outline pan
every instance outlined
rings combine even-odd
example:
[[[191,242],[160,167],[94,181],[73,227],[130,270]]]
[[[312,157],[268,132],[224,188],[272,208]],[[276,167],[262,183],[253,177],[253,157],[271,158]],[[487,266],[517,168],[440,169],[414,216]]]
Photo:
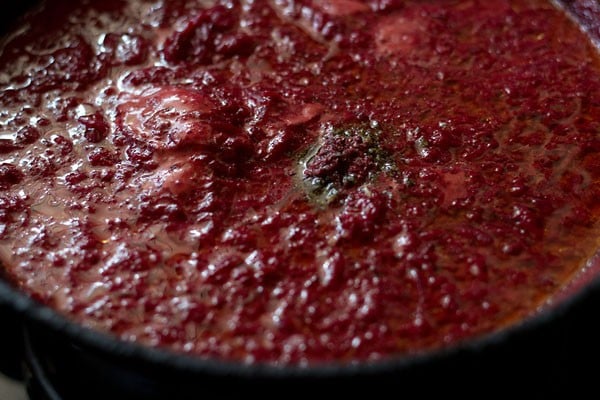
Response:
[[[521,392],[539,395],[569,392],[575,388],[593,388],[597,370],[594,366],[600,355],[600,324],[594,323],[600,306],[599,254],[589,260],[586,270],[565,292],[557,304],[532,317],[494,333],[445,348],[376,362],[334,363],[304,367],[246,364],[194,357],[122,341],[106,334],[83,327],[39,303],[0,279],[0,368],[2,372],[26,382],[31,399],[194,399],[205,397],[255,395],[268,398],[318,395],[320,390],[331,390],[337,395],[353,395],[392,389],[397,396],[435,394],[440,392],[470,395],[502,394],[511,395],[518,387]],[[595,0],[566,0],[559,2],[596,42],[600,40],[600,7]],[[7,9],[0,17],[0,26],[6,27],[33,2],[26,2]]]

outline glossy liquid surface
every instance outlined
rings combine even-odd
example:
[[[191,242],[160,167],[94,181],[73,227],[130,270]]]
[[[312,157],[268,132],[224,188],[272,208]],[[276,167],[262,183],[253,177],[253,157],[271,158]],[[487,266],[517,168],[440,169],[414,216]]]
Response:
[[[82,323],[132,341],[199,355],[235,360],[289,364],[378,359],[448,345],[499,329],[529,316],[556,296],[598,248],[600,177],[600,57],[585,34],[551,3],[539,0],[452,1],[337,0],[317,1],[217,1],[117,0],[79,3],[57,0],[30,14],[2,41],[0,56],[0,256],[7,278],[34,297]]]

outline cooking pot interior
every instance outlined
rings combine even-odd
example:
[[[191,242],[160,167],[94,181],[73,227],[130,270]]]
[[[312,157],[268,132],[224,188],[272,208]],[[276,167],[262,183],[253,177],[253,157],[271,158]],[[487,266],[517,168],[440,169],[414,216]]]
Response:
[[[522,324],[451,349],[373,365],[332,366],[324,368],[263,368],[215,363],[121,342],[105,335],[82,328],[12,289],[4,282],[0,283],[0,315],[7,328],[0,330],[0,345],[8,356],[0,358],[0,369],[13,376],[19,376],[21,360],[28,354],[28,371],[44,372],[52,383],[69,398],[77,399],[85,388],[93,399],[125,394],[131,399],[164,398],[175,389],[180,391],[181,398],[194,398],[200,385],[213,395],[225,392],[240,395],[247,391],[260,392],[261,384],[293,387],[297,393],[312,394],[315,388],[324,385],[324,377],[331,387],[347,394],[359,386],[376,382],[394,385],[400,375],[409,388],[428,392],[438,390],[430,385],[432,379],[456,391],[466,387],[475,379],[491,387],[508,378],[529,388],[535,387],[541,392],[550,393],[577,382],[586,386],[594,371],[583,364],[600,357],[600,348],[596,342],[600,328],[590,323],[600,303],[598,276],[600,269],[600,256],[596,255],[588,264],[584,272],[557,298],[554,307]],[[600,41],[600,4],[595,0],[558,2],[585,27],[593,40]],[[8,7],[8,12],[0,14],[0,27],[7,26],[34,1],[27,1]],[[21,347],[23,337],[27,337],[27,352]]]

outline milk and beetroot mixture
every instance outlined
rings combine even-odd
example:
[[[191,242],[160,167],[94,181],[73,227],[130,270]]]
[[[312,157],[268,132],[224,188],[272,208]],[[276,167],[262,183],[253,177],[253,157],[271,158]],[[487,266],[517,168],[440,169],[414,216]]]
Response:
[[[565,286],[598,248],[600,179],[600,57],[587,36],[552,3],[540,0],[447,1],[351,0],[245,0],[241,1],[121,0],[73,2],[45,1],[4,35],[0,49],[0,255],[4,277],[35,298],[83,324],[141,344],[227,360],[297,364],[372,360],[446,346],[505,327],[535,313]]]

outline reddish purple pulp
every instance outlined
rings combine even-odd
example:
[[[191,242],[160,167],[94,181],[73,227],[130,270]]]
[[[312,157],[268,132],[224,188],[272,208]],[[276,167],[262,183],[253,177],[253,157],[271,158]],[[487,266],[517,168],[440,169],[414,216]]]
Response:
[[[588,38],[561,10],[543,0],[442,1],[348,0],[304,1],[117,0],[79,3],[49,0],[26,17],[2,40],[0,61],[0,254],[5,276],[25,292],[83,324],[144,344],[221,359],[289,364],[378,359],[448,345],[505,327],[535,313],[554,299],[598,249],[600,178],[600,57]]]

